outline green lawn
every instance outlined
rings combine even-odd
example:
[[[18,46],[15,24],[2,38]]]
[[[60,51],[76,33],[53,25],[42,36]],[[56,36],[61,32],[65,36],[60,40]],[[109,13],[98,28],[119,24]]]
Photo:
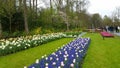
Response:
[[[96,33],[90,33],[86,34],[86,37],[90,37],[91,39],[91,43],[89,49],[88,47],[88,51],[87,54],[85,58],[82,66],[84,67],[82,68],[120,68],[120,37],[110,38],[105,38],[105,40],[103,40],[100,34]]]
[[[0,68],[24,68],[22,67],[27,66],[35,62],[35,60],[41,58],[41,56],[45,55],[46,53],[47,55],[50,54],[55,51],[55,49],[63,45],[64,44],[65,44],[71,41],[72,40],[74,39],[72,38],[62,38],[64,39],[60,39],[55,41],[49,42],[51,43],[44,44],[40,46],[28,49],[29,50],[23,50],[25,51],[18,52],[14,54],[9,55],[0,57]]]

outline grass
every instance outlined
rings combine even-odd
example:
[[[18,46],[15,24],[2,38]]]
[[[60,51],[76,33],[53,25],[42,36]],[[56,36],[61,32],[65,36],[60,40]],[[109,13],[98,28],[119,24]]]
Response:
[[[83,63],[82,68],[120,68],[120,37],[110,38],[105,38],[105,39],[104,41],[100,34],[96,33],[89,33],[84,37],[90,37],[91,39],[91,43],[86,56]]]
[[[58,40],[54,41],[53,41],[49,43],[45,44],[42,45],[37,47],[31,48],[27,50],[15,53],[16,54],[12,54],[5,56],[0,57],[0,68],[23,68],[24,66],[28,66],[35,62],[36,59],[40,59],[41,57],[42,56],[46,54],[47,55],[48,55],[55,51],[55,49],[63,45],[64,44],[65,44],[71,41],[73,38],[65,38],[61,39]]]

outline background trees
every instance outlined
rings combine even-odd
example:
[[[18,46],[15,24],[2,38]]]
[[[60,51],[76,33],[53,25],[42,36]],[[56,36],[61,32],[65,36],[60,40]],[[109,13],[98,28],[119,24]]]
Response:
[[[91,21],[92,19],[92,24],[94,27],[95,28],[103,26],[102,25],[102,19],[100,15],[98,14],[93,14],[92,17]]]
[[[87,11],[88,6],[89,4],[89,0],[0,0],[0,36],[15,36],[29,34],[45,33],[52,32],[65,31],[76,30],[80,30],[88,28],[91,28],[93,25],[96,29],[98,27],[102,27],[108,25],[114,25],[112,24],[120,25],[120,8],[118,7],[113,13],[111,17],[106,16],[102,18],[98,13],[94,14],[89,14]]]
[[[113,11],[112,16],[113,24],[117,26],[120,26],[120,7],[118,7]]]

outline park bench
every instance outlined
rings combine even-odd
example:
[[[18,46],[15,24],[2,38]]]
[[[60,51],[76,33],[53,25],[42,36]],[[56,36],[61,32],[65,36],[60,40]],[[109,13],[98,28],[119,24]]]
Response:
[[[114,37],[114,35],[108,32],[100,32],[100,33],[103,38],[103,41],[105,37],[109,38],[110,37]]]

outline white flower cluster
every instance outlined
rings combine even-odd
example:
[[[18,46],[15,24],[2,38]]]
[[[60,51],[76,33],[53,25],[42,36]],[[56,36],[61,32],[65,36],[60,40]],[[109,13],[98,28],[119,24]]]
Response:
[[[5,55],[12,53],[14,53],[18,51],[25,50],[25,49],[37,46],[41,44],[43,44],[53,40],[65,37],[66,35],[62,33],[53,33],[51,34],[38,35],[28,36],[23,36],[15,38],[4,39],[0,40],[0,56]]]

